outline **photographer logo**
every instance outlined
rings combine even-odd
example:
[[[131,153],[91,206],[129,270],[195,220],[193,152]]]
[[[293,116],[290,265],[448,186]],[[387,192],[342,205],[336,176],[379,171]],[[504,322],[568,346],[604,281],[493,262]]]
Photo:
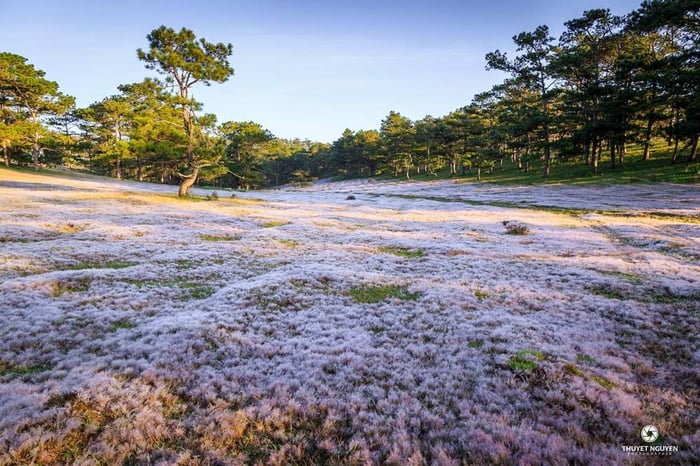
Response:
[[[659,442],[660,433],[657,427],[649,424],[644,426],[640,432],[640,437],[645,444],[639,445],[626,445],[621,447],[623,451],[631,455],[640,455],[644,456],[661,455],[672,455],[679,452],[679,447],[674,445],[664,445],[663,439]]]
[[[658,439],[659,435],[658,429],[652,425],[647,425],[642,428],[641,433],[641,439],[647,443],[652,443]]]

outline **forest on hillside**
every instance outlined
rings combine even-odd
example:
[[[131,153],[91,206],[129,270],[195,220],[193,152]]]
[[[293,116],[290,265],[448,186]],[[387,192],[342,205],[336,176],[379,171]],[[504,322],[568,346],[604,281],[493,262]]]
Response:
[[[486,68],[505,72],[508,78],[447,115],[414,121],[392,110],[375,130],[345,130],[332,144],[277,137],[257,122],[218,122],[216,116],[205,112],[203,104],[190,97],[192,87],[227,81],[235,72],[229,62],[232,44],[206,42],[184,27],[179,31],[163,26],[147,35],[149,48],[137,51],[138,58],[158,76],[118,86],[118,92],[82,109],[44,72],[31,64],[31,59],[8,52],[0,52],[0,142],[5,166],[67,165],[122,179],[181,184],[181,195],[195,182],[225,187],[249,189],[326,177],[340,178],[386,176],[411,178],[417,174],[464,175],[468,170],[480,178],[483,172],[508,163],[523,171],[539,169],[545,178],[562,163],[587,166],[592,174],[625,164],[628,147],[635,145],[642,161],[665,156],[669,163],[696,162],[700,122],[700,4],[697,0],[645,0],[636,11],[617,17],[607,9],[592,9],[565,23],[565,31],[557,40],[545,25],[514,35],[515,57],[497,50],[485,55]]]

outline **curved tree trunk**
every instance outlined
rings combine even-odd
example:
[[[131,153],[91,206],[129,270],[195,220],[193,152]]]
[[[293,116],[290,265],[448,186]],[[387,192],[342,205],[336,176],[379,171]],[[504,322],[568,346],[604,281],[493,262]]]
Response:
[[[183,197],[187,196],[189,189],[193,186],[197,179],[198,174],[200,167],[196,166],[191,174],[184,178],[181,183],[178,190],[178,196]]]

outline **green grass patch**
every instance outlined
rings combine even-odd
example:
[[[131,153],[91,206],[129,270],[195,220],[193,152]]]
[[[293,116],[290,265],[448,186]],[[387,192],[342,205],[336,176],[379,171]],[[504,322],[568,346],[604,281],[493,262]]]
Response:
[[[284,226],[290,224],[290,222],[286,221],[267,221],[269,222],[265,222],[260,225],[264,228],[271,228]]]
[[[209,285],[205,284],[207,279],[203,279],[198,281],[180,277],[167,280],[147,279],[124,279],[120,281],[133,285],[140,289],[146,287],[159,287],[178,288],[183,291],[179,296],[179,300],[186,301],[192,299],[204,299],[209,297],[214,294],[215,289]]]
[[[484,341],[482,340],[473,340],[468,343],[468,347],[478,349],[483,347],[484,345]]]
[[[393,246],[388,246],[386,247],[379,247],[378,251],[383,253],[395,255],[400,257],[409,258],[418,258],[424,256],[424,250],[403,247]]]
[[[301,243],[297,241],[293,240],[283,239],[279,239],[278,242],[283,245],[290,248],[295,248],[302,244]]]
[[[620,272],[614,271],[601,271],[604,275],[612,276],[623,280],[634,285],[640,285],[644,282],[644,277],[640,275],[629,273]]]
[[[354,300],[359,303],[378,303],[393,298],[408,301],[416,300],[420,295],[420,293],[414,292],[409,292],[406,288],[394,285],[378,285],[374,286],[368,285],[362,285],[352,289],[349,293]]]
[[[565,363],[563,368],[565,372],[569,374],[574,376],[583,377],[584,375],[583,371],[580,369],[575,364],[571,363]]]
[[[240,240],[240,236],[234,235],[214,235],[207,234],[199,236],[202,241],[216,242],[221,242],[236,241]]]
[[[487,291],[479,289],[475,289],[473,293],[476,298],[480,301],[481,301],[490,297],[492,295]]]
[[[134,327],[134,324],[129,321],[125,319],[124,319],[113,322],[108,329],[108,333],[109,331],[111,333],[121,329],[130,329]]]
[[[185,292],[181,300],[194,299],[205,299],[209,297],[214,294],[215,290],[211,287],[194,282],[188,282],[180,285],[180,288],[184,290]]]
[[[540,351],[527,349],[526,350],[522,350],[511,356],[507,365],[508,369],[514,372],[527,373],[529,374],[539,367],[538,361],[546,360],[546,355]]]
[[[592,378],[594,381],[603,387],[609,390],[615,388],[615,384],[603,377],[602,376],[594,375]]]
[[[592,357],[585,354],[579,354],[577,357],[577,361],[581,363],[590,364],[595,364],[596,360]]]
[[[621,290],[615,288],[608,285],[595,285],[587,288],[590,292],[596,295],[603,296],[609,299],[613,299],[624,300],[629,299],[625,293]]]
[[[22,376],[31,375],[47,371],[51,369],[51,366],[43,364],[30,366],[22,365],[18,366],[13,364],[2,361],[0,361],[0,377],[5,376]]]

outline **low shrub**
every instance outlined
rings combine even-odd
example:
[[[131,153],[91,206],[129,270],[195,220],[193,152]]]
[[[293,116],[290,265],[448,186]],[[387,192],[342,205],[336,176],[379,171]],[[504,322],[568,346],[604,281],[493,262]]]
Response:
[[[507,221],[502,222],[506,230],[506,234],[513,235],[526,235],[530,233],[530,230],[528,226],[519,222],[513,221]]]

